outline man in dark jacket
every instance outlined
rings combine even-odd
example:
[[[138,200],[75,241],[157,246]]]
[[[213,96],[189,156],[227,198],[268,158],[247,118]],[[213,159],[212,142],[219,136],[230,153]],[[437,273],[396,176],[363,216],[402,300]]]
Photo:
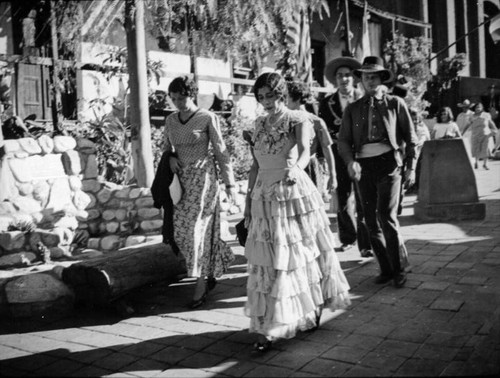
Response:
[[[380,275],[376,278],[375,283],[382,284],[393,279],[395,287],[402,287],[406,281],[406,275],[401,265],[399,251],[404,244],[399,231],[399,223],[397,217],[397,210],[401,186],[403,161],[407,163],[404,180],[410,187],[415,181],[415,147],[417,143],[417,136],[406,103],[400,97],[385,94],[382,84],[392,81],[393,75],[391,71],[384,68],[382,58],[371,56],[365,58],[362,67],[354,71],[355,76],[361,78],[366,94],[361,99],[347,106],[344,113],[338,139],[339,152],[347,166],[350,177],[358,182],[366,221],[369,230],[371,243],[381,269]],[[406,155],[403,160],[403,147]]]
[[[333,142],[331,146],[334,156],[338,187],[337,188],[338,206],[337,217],[338,233],[339,239],[342,244],[341,251],[350,248],[357,240],[359,249],[362,257],[368,257],[372,256],[371,248],[368,231],[364,219],[358,191],[354,191],[355,197],[355,202],[349,200],[351,195],[356,188],[348,175],[347,168],[344,162],[339,156],[337,142],[337,138],[341,123],[344,110],[348,104],[357,100],[362,96],[362,92],[355,88],[354,83],[353,70],[361,67],[360,62],[350,57],[340,57],[329,62],[325,69],[324,75],[338,90],[321,101],[319,109],[319,116],[325,121]]]

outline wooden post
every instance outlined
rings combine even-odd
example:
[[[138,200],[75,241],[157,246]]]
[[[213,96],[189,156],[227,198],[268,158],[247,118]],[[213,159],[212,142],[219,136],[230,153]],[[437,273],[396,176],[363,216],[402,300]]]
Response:
[[[197,62],[196,57],[195,44],[193,32],[193,24],[194,20],[193,19],[194,15],[189,5],[186,5],[187,10],[186,13],[186,28],[190,60],[190,71],[193,75],[193,79],[197,84],[198,82]],[[195,102],[197,103],[197,99],[195,98]]]
[[[348,55],[349,56],[353,56],[352,51],[350,37],[351,32],[350,31],[349,9],[348,1],[349,0],[344,0],[345,14],[346,35],[346,48]]]
[[[50,3],[51,42],[52,48],[52,76],[51,74],[52,82],[52,96],[51,103],[52,115],[54,131],[54,135],[60,134],[63,131],[60,123],[62,105],[58,74],[59,74],[58,46],[57,29],[56,20],[55,1],[53,0]]]
[[[126,0],[125,7],[125,25],[127,40],[129,82],[130,94],[130,113],[132,155],[134,166],[134,175],[140,187],[151,187],[154,177],[153,158],[151,140],[151,130],[149,116],[148,87],[147,72],[147,61],[145,43],[144,10],[144,4],[143,0]]]

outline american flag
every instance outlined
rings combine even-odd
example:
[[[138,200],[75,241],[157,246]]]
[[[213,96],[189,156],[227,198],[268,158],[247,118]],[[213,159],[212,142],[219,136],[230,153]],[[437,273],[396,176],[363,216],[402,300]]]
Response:
[[[311,38],[310,37],[309,18],[307,12],[296,12],[292,18],[292,22],[288,26],[286,36],[287,43],[291,50],[296,56],[296,70],[298,78],[306,83],[311,83],[313,79],[312,74]]]
[[[362,38],[362,43],[361,47],[362,51],[361,50],[362,59],[367,56],[371,56],[371,49],[369,31],[369,19],[368,4],[367,0],[365,0],[364,5],[363,15]]]
[[[88,2],[82,2],[84,10],[83,21],[82,34],[85,35],[90,32],[97,35],[105,35],[115,19],[119,19],[123,18],[123,13],[125,2],[124,0],[111,0],[107,1],[103,0],[95,0]]]

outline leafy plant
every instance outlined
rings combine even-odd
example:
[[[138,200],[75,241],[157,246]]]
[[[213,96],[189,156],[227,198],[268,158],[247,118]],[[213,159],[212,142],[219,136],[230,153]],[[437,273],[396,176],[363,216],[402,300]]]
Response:
[[[398,32],[395,32],[393,40],[386,42],[383,50],[390,67],[396,77],[401,75],[407,80],[408,94],[405,100],[409,106],[417,109],[421,111],[425,110],[430,104],[422,98],[427,90],[427,83],[432,77],[428,61],[431,53],[432,41],[426,37],[421,37],[409,38]]]
[[[437,71],[437,75],[434,76],[434,80],[437,81],[441,89],[449,89],[454,81],[458,80],[458,73],[464,69],[468,63],[467,55],[464,53],[459,53],[452,57],[448,57],[441,60],[439,62]]]
[[[121,121],[118,116],[111,113],[106,113],[102,110],[106,100],[98,98],[90,101],[89,106],[92,110],[94,114],[94,119],[82,123],[71,129],[65,130],[71,135],[76,138],[85,138],[90,140],[95,143],[97,150],[97,158],[99,175],[103,177],[108,181],[120,184],[125,183],[126,178],[127,168],[130,164],[131,157],[129,140],[130,134],[130,127]]]

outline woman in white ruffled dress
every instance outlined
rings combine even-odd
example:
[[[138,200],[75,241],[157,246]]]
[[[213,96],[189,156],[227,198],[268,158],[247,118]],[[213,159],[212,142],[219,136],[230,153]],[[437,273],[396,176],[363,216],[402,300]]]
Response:
[[[284,102],[286,95],[286,83],[278,73],[264,73],[256,81],[254,87],[255,97],[268,113],[266,117],[258,117],[252,139],[254,160],[249,177],[249,189],[245,210],[248,228],[248,236],[245,247],[245,255],[248,260],[247,300],[244,311],[250,318],[249,332],[260,334],[253,350],[259,352],[267,351],[275,339],[294,337],[298,331],[304,331],[317,328],[323,306],[332,309],[344,308],[350,303],[348,291],[349,286],[334,250],[335,241],[321,195],[304,170],[310,159],[309,147],[313,126],[309,119],[301,112],[287,109]]]

